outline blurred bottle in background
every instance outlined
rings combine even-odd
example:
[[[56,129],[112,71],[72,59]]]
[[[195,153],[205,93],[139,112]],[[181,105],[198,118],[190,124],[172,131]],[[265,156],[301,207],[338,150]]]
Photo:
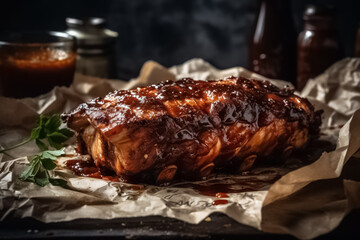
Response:
[[[85,18],[81,19],[73,18],[66,18],[68,29],[65,31],[76,38],[77,48],[77,53],[78,55],[76,65],[76,72],[83,74],[104,78],[116,78],[115,44],[118,33],[105,28],[105,20],[101,18]]]
[[[357,32],[355,46],[355,57],[360,57],[360,22],[359,25],[357,29]]]
[[[296,35],[293,22],[290,1],[286,0],[263,0],[259,2],[260,6],[253,34],[251,36],[249,50],[249,60],[248,58],[249,69],[254,72],[270,78],[280,79],[295,83],[296,73]]]
[[[309,5],[306,9],[303,16],[304,24],[304,30],[298,35],[297,56],[297,89],[302,90],[309,79],[313,78],[325,71],[330,65],[339,60],[341,56],[338,37],[335,28],[334,9],[330,7],[321,7]]]

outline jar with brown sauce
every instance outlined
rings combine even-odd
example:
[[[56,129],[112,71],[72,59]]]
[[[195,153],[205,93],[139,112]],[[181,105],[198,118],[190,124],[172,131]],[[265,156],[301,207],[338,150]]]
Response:
[[[254,72],[270,78],[286,80],[295,83],[296,71],[296,35],[292,18],[290,1],[286,0],[263,0],[259,2],[259,9],[255,27],[251,36],[249,48],[249,57],[248,59],[249,69]]]
[[[13,33],[0,37],[0,95],[17,98],[31,97],[35,97],[41,94],[48,92],[56,86],[69,86],[72,82],[74,77],[76,56],[74,39],[69,34],[58,32],[25,32],[23,33]]]
[[[304,29],[298,36],[297,59],[297,89],[302,90],[309,79],[313,78],[325,71],[330,65],[340,59],[339,43],[334,22],[334,12],[332,8],[328,7],[322,7],[322,8],[311,5],[306,8],[303,16],[304,22]]]

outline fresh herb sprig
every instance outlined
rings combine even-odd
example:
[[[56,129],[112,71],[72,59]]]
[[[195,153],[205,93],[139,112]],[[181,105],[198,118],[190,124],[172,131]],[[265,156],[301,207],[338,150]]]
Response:
[[[42,187],[50,183],[54,185],[65,187],[68,183],[64,180],[51,178],[48,170],[53,170],[56,166],[55,162],[58,156],[65,154],[64,148],[59,150],[46,150],[40,153],[31,157],[29,166],[21,173],[20,179],[24,181],[32,182]]]
[[[8,151],[26,144],[34,140],[41,151],[49,150],[49,146],[56,149],[60,149],[65,141],[66,141],[75,134],[67,128],[60,128],[61,124],[60,114],[55,114],[49,117],[41,115],[40,116],[36,126],[32,130],[29,138],[22,142],[11,147],[4,149],[0,150],[0,153],[4,153]],[[46,140],[48,144],[43,141]]]
[[[61,128],[61,122],[60,115],[56,114],[49,117],[41,115],[40,116],[36,126],[32,130],[29,138],[20,143],[8,148],[0,150],[0,153],[5,153],[8,151],[26,144],[34,140],[38,147],[42,152],[36,155],[28,157],[30,163],[19,178],[24,181],[34,182],[36,184],[42,187],[50,183],[59,186],[66,186],[67,181],[60,179],[55,179],[50,177],[49,171],[53,170],[57,165],[53,162],[57,160],[57,157],[65,154],[63,144],[75,134],[67,128]],[[48,150],[51,148],[55,148],[57,150]]]

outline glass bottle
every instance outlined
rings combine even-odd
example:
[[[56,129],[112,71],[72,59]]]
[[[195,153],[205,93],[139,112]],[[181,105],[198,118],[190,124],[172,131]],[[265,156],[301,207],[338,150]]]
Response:
[[[76,71],[85,75],[89,75],[104,78],[116,78],[116,68],[115,51],[114,47],[118,33],[105,28],[105,20],[101,18],[85,18],[81,19],[73,18],[66,18],[66,22],[68,26],[66,32],[76,38],[78,56],[76,64]]]
[[[313,78],[320,74],[340,58],[339,43],[334,23],[334,16],[332,8],[326,7],[321,8],[311,5],[306,8],[303,16],[304,22],[304,29],[298,36],[297,59],[297,89],[302,90],[309,79]]]
[[[260,0],[260,6],[254,30],[250,40],[248,64],[250,70],[257,73],[270,78],[287,80],[295,84],[296,50],[296,36],[292,17],[290,1],[286,0]]]
[[[360,23],[357,29],[357,32],[355,46],[355,57],[360,57]]]

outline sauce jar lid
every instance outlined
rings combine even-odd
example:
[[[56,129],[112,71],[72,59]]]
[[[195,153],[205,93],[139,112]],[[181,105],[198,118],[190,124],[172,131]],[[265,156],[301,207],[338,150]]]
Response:
[[[100,47],[112,44],[116,39],[118,37],[118,33],[109,29],[105,28],[106,24],[106,20],[102,18],[91,17],[87,18],[75,18],[67,17],[66,21],[68,28],[66,31],[68,34],[76,38],[76,41],[79,48],[85,47]]]

